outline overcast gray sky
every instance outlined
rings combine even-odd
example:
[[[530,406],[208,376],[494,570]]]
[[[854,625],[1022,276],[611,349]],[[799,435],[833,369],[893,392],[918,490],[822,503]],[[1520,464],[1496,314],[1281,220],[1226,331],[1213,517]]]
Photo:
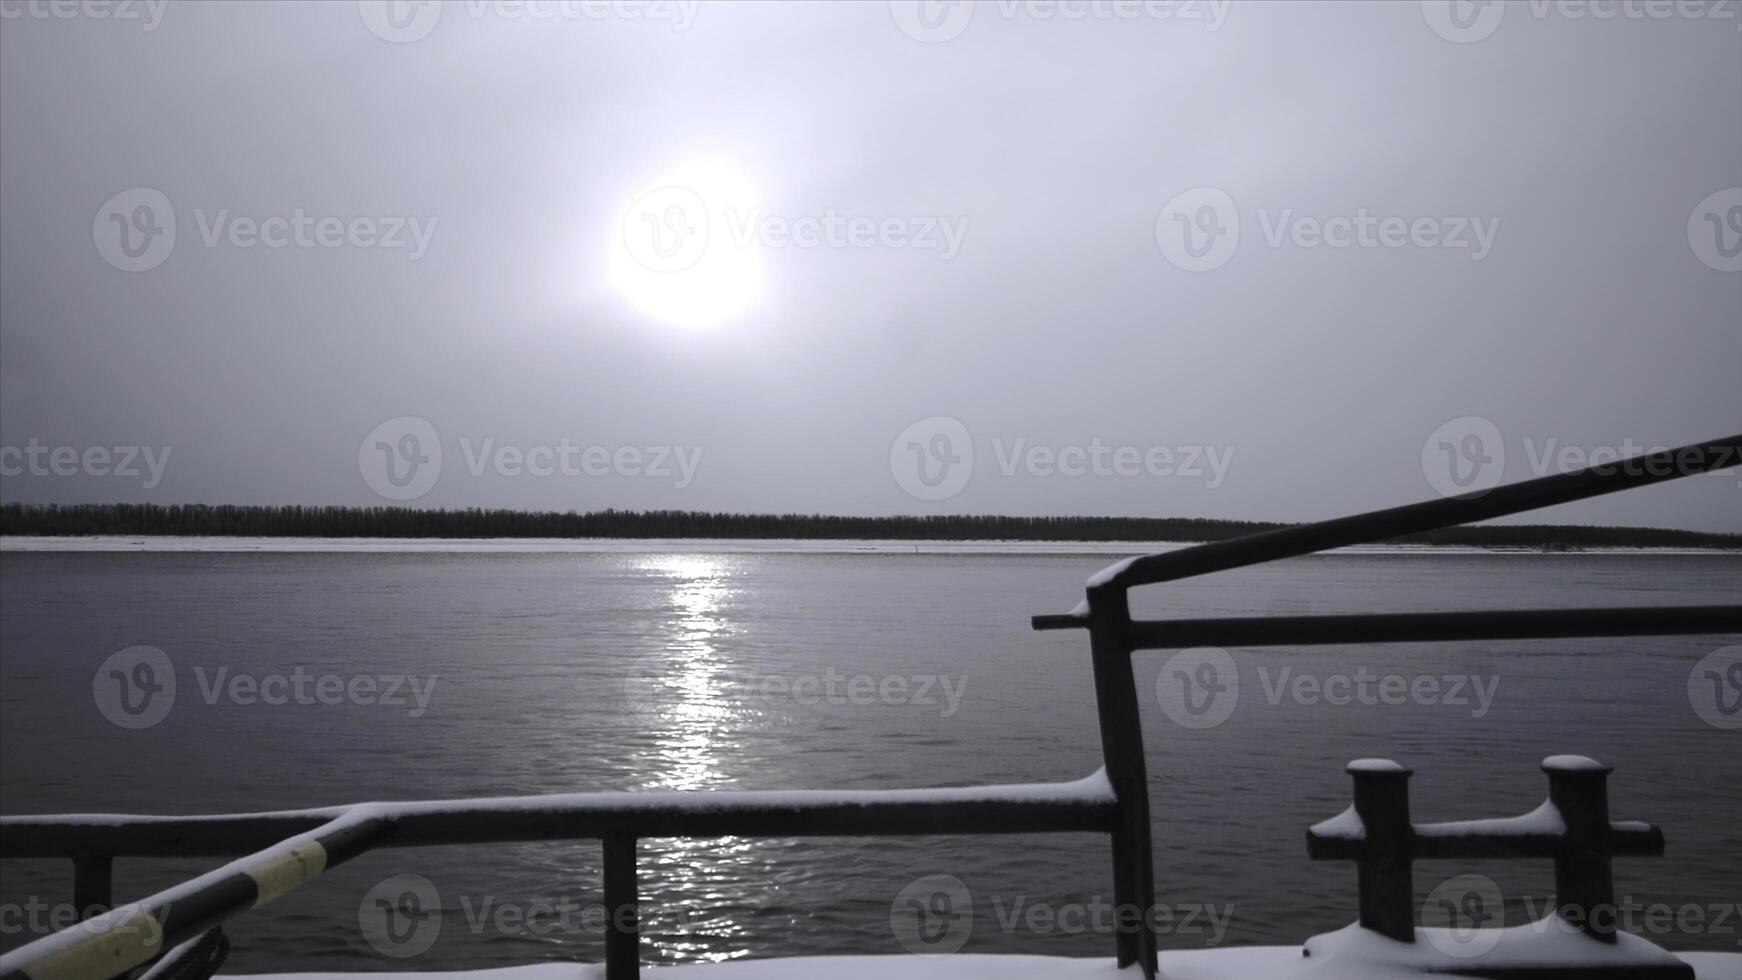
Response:
[[[1116,514],[1302,520],[1429,497],[1476,480],[1521,480],[1597,454],[1706,439],[1742,429],[1742,36],[1735,8],[1399,3],[564,4],[560,3],[86,4],[0,1],[0,422],[6,500],[383,504],[578,509],[609,507],[896,513]],[[1731,471],[1533,517],[1742,531],[1742,475]]]

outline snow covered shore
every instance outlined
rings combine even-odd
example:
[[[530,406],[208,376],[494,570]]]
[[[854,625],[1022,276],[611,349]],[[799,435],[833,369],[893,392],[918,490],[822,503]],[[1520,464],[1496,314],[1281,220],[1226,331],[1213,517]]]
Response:
[[[1117,555],[1153,554],[1187,548],[1193,543],[1144,541],[891,540],[865,539],[593,538],[588,539],[490,538],[339,538],[119,535],[62,536],[2,535],[0,552],[412,553],[478,553],[629,554],[652,553],[739,554]],[[1649,548],[1599,548],[1550,552],[1525,548],[1491,548],[1442,545],[1392,545],[1378,544],[1336,549],[1327,554],[1390,555],[1510,555],[1544,557],[1592,555],[1735,555],[1740,552],[1715,549]]]

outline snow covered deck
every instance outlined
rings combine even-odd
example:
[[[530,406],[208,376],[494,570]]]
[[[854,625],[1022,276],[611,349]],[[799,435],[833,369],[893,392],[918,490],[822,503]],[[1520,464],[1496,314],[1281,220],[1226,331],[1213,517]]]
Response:
[[[743,960],[714,964],[647,968],[644,972],[672,980],[968,980],[1129,980],[1142,974],[1136,967],[1119,970],[1112,960],[1037,956],[960,954],[949,956],[857,956]],[[1400,961],[1355,963],[1340,958],[1303,959],[1300,947],[1274,946],[1167,952],[1159,957],[1162,980],[1419,980],[1424,977],[1449,977],[1457,974],[1429,973]],[[251,975],[251,980],[392,980],[406,978],[450,980],[604,980],[603,964],[546,964],[488,970],[417,973],[324,973]],[[1692,953],[1679,956],[1694,968],[1698,980],[1735,980],[1742,975],[1742,954]]]

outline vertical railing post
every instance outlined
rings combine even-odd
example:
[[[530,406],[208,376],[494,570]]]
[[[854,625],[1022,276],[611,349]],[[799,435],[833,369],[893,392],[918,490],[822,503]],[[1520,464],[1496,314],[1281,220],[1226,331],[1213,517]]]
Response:
[[[1154,978],[1157,967],[1156,938],[1150,928],[1155,900],[1147,776],[1138,702],[1128,639],[1130,616],[1126,592],[1113,587],[1089,590],[1091,649],[1099,725],[1105,768],[1117,800],[1115,822],[1112,832],[1117,966],[1122,967],[1136,962],[1148,978]]]
[[[112,908],[112,857],[108,855],[87,854],[74,858],[73,900],[76,912],[82,918],[90,918]]]
[[[636,861],[636,840],[632,835],[620,834],[606,834],[602,842],[604,899],[609,918],[605,938],[606,980],[635,980],[639,977],[640,949]]]
[[[1412,771],[1386,759],[1363,759],[1350,762],[1346,769],[1354,781],[1354,808],[1363,825],[1363,851],[1358,863],[1359,925],[1403,943],[1414,942],[1414,898],[1412,878],[1413,830],[1409,815],[1408,784]]]
[[[1573,908],[1585,934],[1602,942],[1616,942],[1616,928],[1612,873],[1612,835],[1605,781],[1612,768],[1582,756],[1555,756],[1545,759],[1541,768],[1548,774],[1550,785],[1549,797],[1567,829],[1555,858],[1556,906],[1564,919]]]

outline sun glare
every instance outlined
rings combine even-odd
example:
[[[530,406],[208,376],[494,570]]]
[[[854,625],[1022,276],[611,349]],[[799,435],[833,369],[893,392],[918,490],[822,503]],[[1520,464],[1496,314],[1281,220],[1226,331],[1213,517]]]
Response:
[[[642,192],[624,208],[615,236],[611,265],[612,279],[631,305],[660,320],[687,327],[717,326],[739,316],[754,303],[761,291],[762,265],[756,244],[746,229],[753,228],[758,206],[752,186],[729,167],[714,162],[693,162],[644,185]]]

